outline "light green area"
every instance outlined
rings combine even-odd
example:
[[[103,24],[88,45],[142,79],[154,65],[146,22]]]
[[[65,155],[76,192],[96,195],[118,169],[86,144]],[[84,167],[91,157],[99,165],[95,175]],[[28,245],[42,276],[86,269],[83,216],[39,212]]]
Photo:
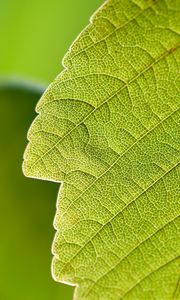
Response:
[[[53,270],[56,280],[79,285],[75,291],[75,300],[154,300],[179,298],[178,289],[180,240],[178,236],[179,232],[179,207],[178,203],[180,188],[179,172],[180,140],[179,83],[178,79],[179,65],[178,33],[179,1],[173,0],[145,1],[109,0],[93,19],[93,23],[83,32],[66,56],[64,63],[67,68],[50,86],[41,99],[37,107],[38,116],[32,126],[28,135],[30,141],[25,154],[24,171],[27,176],[63,182],[59,194],[55,225],[57,232],[53,246]]]
[[[78,0],[74,1],[70,0],[53,0],[49,1],[39,0],[0,0],[0,33],[1,37],[0,58],[0,76],[17,76],[35,80],[44,83],[52,81],[57,74],[62,70],[61,59],[63,57],[72,41],[88,22],[90,16],[102,2],[102,0],[89,0],[91,1]]]
[[[26,135],[28,127],[35,114],[34,107],[42,92],[36,88],[33,93],[28,87],[9,85],[0,86],[0,134],[1,138],[0,157],[0,209],[1,213],[0,222],[0,234],[1,238],[0,253],[0,300],[72,300],[72,288],[64,285],[55,283],[51,275],[51,245],[54,233],[52,225],[55,209],[55,203],[58,187],[57,185],[33,180],[24,177],[22,173],[22,157],[26,141]]]

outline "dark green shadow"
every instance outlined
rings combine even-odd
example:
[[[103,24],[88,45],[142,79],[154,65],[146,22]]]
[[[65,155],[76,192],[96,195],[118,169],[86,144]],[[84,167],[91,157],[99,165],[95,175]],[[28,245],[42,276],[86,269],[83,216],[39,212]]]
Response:
[[[23,154],[27,141],[26,137],[28,128],[35,116],[35,106],[43,90],[37,87],[33,92],[31,86],[25,85],[21,86],[16,84],[1,84],[0,91],[0,185],[0,202],[1,208],[0,227],[1,235],[0,258],[0,299],[5,300],[71,300],[73,290],[71,287],[54,282],[51,276],[51,246],[54,234],[53,225],[53,220],[55,213],[55,206],[59,185],[54,183],[46,182],[25,178],[22,172],[22,160]]]

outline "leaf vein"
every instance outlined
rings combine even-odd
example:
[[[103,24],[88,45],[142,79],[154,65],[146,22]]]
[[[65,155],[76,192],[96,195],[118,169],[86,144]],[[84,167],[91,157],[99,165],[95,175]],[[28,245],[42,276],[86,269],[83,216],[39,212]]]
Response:
[[[117,267],[126,259],[136,250],[143,244],[147,241],[151,239],[153,237],[158,233],[162,231],[165,227],[175,221],[179,216],[175,216],[174,218],[170,220],[162,226],[159,228],[154,232],[148,236],[137,245],[130,251],[117,263],[109,270],[99,278],[98,279],[90,288],[85,295],[87,296],[91,291],[96,284],[103,278],[109,274],[111,272]]]
[[[66,264],[62,269],[63,271],[69,263],[85,248],[87,244],[93,240],[97,235],[98,234],[103,230],[103,228],[120,214],[129,206],[136,201],[153,186],[162,179],[169,173],[179,165],[179,162],[176,164],[164,174],[150,185],[151,186],[148,186],[146,190],[145,190],[139,195],[126,205],[122,210],[117,213],[110,219],[94,234],[76,253]]]
[[[50,152],[63,140],[68,136],[70,135],[73,130],[74,130],[80,125],[87,119],[91,116],[92,112],[93,113],[103,105],[106,103],[120,92],[130,84],[135,81],[147,71],[150,69],[157,63],[169,55],[172,54],[172,48],[174,52],[176,50],[179,48],[179,45],[177,45],[173,47],[165,52],[156,59],[155,58],[154,62],[149,65],[141,72],[136,76],[130,80],[122,87],[114,93],[108,98],[98,106],[94,109],[88,114],[74,127],[57,142],[41,156],[42,157],[34,161],[34,163],[30,166],[28,167],[32,170],[38,162],[39,161]],[[39,114],[41,114],[40,111]],[[29,140],[30,142],[30,137]]]

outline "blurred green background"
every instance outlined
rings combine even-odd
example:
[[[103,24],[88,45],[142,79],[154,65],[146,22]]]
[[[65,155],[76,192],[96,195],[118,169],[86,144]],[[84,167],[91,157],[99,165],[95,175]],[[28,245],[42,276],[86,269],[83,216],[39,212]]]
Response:
[[[0,0],[0,34],[1,38],[0,57],[0,184],[0,203],[1,207],[0,226],[1,241],[0,245],[0,300],[57,300],[72,300],[73,288],[53,281],[50,270],[51,262],[51,246],[54,234],[53,223],[57,193],[59,188],[57,184],[24,178],[21,169],[23,153],[27,142],[26,137],[28,128],[35,116],[35,106],[43,91],[62,69],[61,60],[73,41],[84,27],[88,24],[89,18],[100,5],[103,0],[53,0],[49,1],[35,0],[28,1],[24,0]]]

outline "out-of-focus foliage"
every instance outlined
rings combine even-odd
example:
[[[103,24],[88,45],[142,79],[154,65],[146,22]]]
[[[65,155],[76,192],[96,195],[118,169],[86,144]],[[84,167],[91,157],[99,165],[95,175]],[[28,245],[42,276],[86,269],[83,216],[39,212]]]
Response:
[[[103,0],[92,0],[88,1],[80,0],[54,0],[50,1],[38,0],[0,0],[0,33],[1,37],[0,58],[0,75],[16,75],[23,76],[37,80],[41,82],[48,82],[54,78],[62,68],[61,60],[72,41],[88,22],[90,16]]]

